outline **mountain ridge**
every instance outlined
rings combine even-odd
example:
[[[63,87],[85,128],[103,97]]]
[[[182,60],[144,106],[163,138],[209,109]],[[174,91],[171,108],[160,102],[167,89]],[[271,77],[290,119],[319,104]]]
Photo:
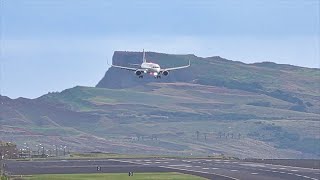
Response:
[[[219,57],[200,58],[194,55],[174,55],[159,53],[147,52],[147,58],[166,67],[183,65],[190,59],[192,64],[190,68],[173,72],[159,80],[149,77],[142,79],[137,78],[134,73],[113,68],[109,68],[105,75],[95,87],[89,87],[77,86],[60,92],[50,93],[35,99],[11,99],[0,95],[0,135],[4,140],[22,143],[27,141],[31,144],[40,143],[47,145],[54,143],[67,144],[75,150],[80,151],[96,151],[130,153],[138,154],[142,152],[150,154],[191,155],[203,155],[222,154],[243,158],[251,157],[266,158],[319,158],[320,102],[319,90],[320,78],[320,70],[288,65],[279,65],[272,63],[248,64],[232,61]],[[142,52],[130,52],[116,51],[113,57],[113,64],[124,65],[141,62]]]

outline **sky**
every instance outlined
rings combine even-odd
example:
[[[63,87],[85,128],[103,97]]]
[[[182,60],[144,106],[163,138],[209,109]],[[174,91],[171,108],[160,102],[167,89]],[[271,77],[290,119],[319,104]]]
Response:
[[[150,51],[177,54],[194,54],[201,57],[218,56],[233,60],[249,63],[267,61],[316,68],[320,68],[320,0],[270,0],[266,1],[252,0],[233,1],[227,0],[118,0],[0,0],[0,94],[14,98],[22,97],[35,98],[47,93],[59,91],[79,85],[84,86],[95,86],[104,75],[109,67],[106,62],[111,60],[114,50],[139,51],[145,50]]]

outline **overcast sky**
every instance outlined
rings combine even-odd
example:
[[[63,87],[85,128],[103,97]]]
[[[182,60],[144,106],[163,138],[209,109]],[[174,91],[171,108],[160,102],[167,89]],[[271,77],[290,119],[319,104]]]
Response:
[[[114,50],[140,51],[144,48],[148,51],[182,54],[194,54],[201,57],[214,56],[219,56],[248,63],[266,61],[270,61],[307,67],[320,67],[319,58],[320,40],[320,0],[274,0],[262,1],[256,0],[248,1],[182,0],[133,0],[113,0],[1,0],[0,4],[1,26],[1,61],[0,94],[13,98],[22,97],[34,98],[53,91],[58,91],[78,85],[95,86],[108,68],[106,61],[112,58]]]

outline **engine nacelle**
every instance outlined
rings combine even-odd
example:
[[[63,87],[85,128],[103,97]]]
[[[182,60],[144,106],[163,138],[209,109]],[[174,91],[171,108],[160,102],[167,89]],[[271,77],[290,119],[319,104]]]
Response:
[[[141,71],[137,71],[134,73],[138,76],[142,75],[143,72]]]
[[[169,72],[168,71],[164,71],[161,73],[165,76],[168,76],[169,74]]]

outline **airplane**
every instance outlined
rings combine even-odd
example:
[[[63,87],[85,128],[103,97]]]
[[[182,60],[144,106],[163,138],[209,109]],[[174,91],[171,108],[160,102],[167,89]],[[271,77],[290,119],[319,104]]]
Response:
[[[188,65],[184,66],[175,67],[162,69],[159,64],[148,62],[146,60],[145,55],[145,51],[143,50],[142,64],[132,64],[140,66],[139,68],[128,67],[115,65],[111,64],[112,67],[123,69],[131,71],[135,71],[135,76],[136,74],[139,78],[143,78],[143,75],[148,73],[149,74],[153,76],[158,79],[159,78],[161,78],[161,75],[167,76],[169,75],[169,71],[190,67],[190,59]]]

